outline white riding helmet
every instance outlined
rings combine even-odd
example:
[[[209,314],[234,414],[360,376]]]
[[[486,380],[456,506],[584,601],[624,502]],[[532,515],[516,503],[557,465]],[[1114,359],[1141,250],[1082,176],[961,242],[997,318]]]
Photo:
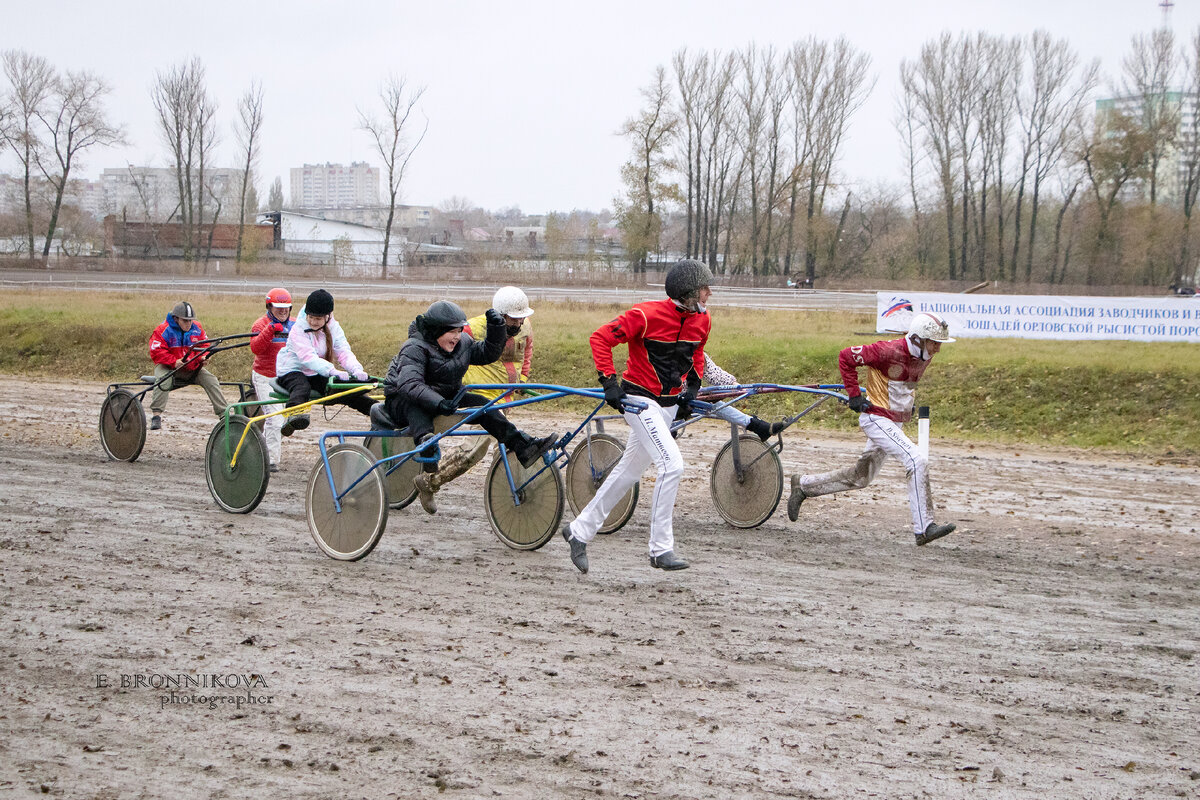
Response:
[[[525,318],[530,316],[535,312],[529,306],[527,295],[520,288],[513,286],[506,286],[497,290],[493,298],[492,307],[501,314],[514,318]]]
[[[955,342],[954,338],[950,337],[948,323],[940,317],[932,313],[925,312],[914,315],[910,323],[908,332],[908,336],[916,336],[923,340],[935,341],[944,343]]]

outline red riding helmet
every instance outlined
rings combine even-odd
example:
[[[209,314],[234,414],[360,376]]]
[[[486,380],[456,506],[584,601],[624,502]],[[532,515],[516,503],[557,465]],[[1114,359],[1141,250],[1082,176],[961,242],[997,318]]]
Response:
[[[273,288],[266,294],[266,304],[268,307],[283,308],[290,308],[292,305],[292,299],[290,294],[285,288]]]

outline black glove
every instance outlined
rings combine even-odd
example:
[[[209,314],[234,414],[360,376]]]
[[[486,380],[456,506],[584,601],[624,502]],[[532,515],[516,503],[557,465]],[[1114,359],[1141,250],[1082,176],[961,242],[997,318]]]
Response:
[[[505,324],[504,316],[494,308],[489,308],[485,313],[485,315],[488,326],[504,326]]]
[[[871,404],[865,395],[860,394],[849,398],[848,403],[849,408],[854,411],[860,413],[865,413]]]
[[[444,398],[438,402],[437,410],[440,415],[448,415],[454,413],[456,410],[456,406],[452,399]]]
[[[685,391],[677,396],[677,411],[675,417],[677,419],[685,419],[692,414],[692,403],[696,398],[695,394],[690,391]]]
[[[602,377],[601,382],[604,388],[604,394],[605,402],[620,413],[624,413],[624,408],[621,401],[626,395],[619,380],[616,375]]]

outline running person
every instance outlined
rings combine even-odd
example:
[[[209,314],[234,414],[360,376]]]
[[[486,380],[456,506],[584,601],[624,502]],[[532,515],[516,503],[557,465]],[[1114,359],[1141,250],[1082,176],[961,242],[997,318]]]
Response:
[[[279,351],[285,346],[288,336],[295,322],[291,317],[292,300],[289,292],[283,288],[273,288],[266,295],[266,313],[252,325],[250,349],[254,356],[251,376],[256,395],[261,400],[269,398],[273,392],[270,382],[276,375],[276,359]],[[281,430],[283,423],[282,415],[267,417],[264,422],[264,435],[268,450],[270,472],[277,472],[281,456]],[[283,406],[279,404],[261,404],[263,413],[271,413],[281,410]]]
[[[914,315],[905,338],[846,348],[840,352],[838,363],[851,409],[859,413],[859,424],[869,441],[855,465],[820,475],[792,475],[788,508],[788,519],[796,522],[801,504],[810,497],[864,488],[874,480],[885,458],[892,456],[905,466],[908,483],[908,496],[916,544],[920,546],[945,536],[957,528],[953,523],[937,524],[934,519],[927,459],[903,432],[902,424],[911,419],[916,385],[942,344],[955,341],[949,334],[948,324],[936,314],[922,313]],[[857,369],[864,366],[869,368],[864,393],[859,384]]]
[[[564,525],[560,533],[569,544],[572,563],[583,573],[588,572],[587,544],[591,542],[612,509],[652,462],[657,466],[657,477],[651,502],[649,546],[650,566],[666,570],[685,569],[690,565],[674,553],[673,510],[684,461],[669,428],[674,418],[686,416],[700,386],[705,363],[704,350],[712,324],[704,305],[711,295],[712,273],[703,263],[685,258],[672,267],[664,281],[668,299],[640,303],[595,331],[590,338],[593,358],[608,403],[623,413],[631,431],[621,458],[591,500],[572,523]],[[621,343],[628,346],[626,369],[620,379],[615,374],[612,350]],[[625,411],[621,402],[628,394],[645,407],[639,411]]]

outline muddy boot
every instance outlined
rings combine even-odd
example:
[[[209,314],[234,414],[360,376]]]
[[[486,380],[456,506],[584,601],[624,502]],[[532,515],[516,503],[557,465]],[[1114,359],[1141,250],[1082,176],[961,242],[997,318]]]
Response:
[[[162,426],[161,415],[156,414],[151,417],[150,426],[149,425],[150,430],[160,430]]]
[[[798,520],[798,516],[801,504],[807,497],[801,487],[801,476],[794,474],[791,478],[791,492],[787,506],[787,514],[790,521],[794,522]]]
[[[922,534],[916,534],[916,545],[921,546],[947,535],[956,529],[956,524],[950,523],[939,525],[935,523],[930,523]]]
[[[673,551],[668,551],[658,556],[650,556],[650,565],[655,568],[671,571],[686,569],[690,566],[689,563],[675,555]]]
[[[436,501],[434,495],[436,490],[431,485],[431,480],[435,474],[426,473],[422,473],[413,478],[413,484],[418,493],[418,499],[423,509],[429,514],[436,514],[437,510]]]

